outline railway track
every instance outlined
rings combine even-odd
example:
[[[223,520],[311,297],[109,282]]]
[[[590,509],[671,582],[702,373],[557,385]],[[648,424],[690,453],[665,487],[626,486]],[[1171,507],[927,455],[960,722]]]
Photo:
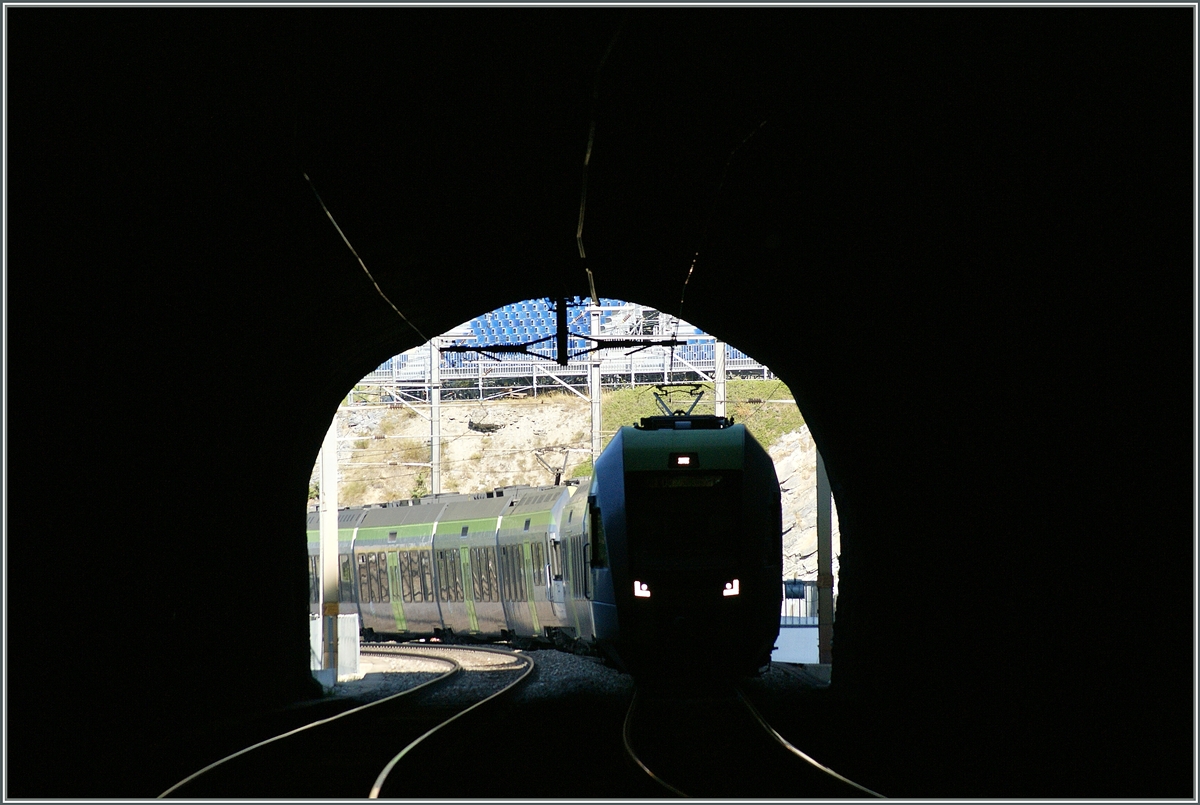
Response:
[[[680,696],[636,690],[626,715],[622,736],[626,756],[665,792],[680,797],[731,798],[800,798],[807,799],[883,797],[828,768],[802,752],[774,729],[738,688],[731,686],[696,696]]]
[[[160,794],[160,798],[355,798],[388,796],[388,780],[419,745],[459,718],[515,688],[528,676],[534,665],[532,658],[505,649],[424,644],[364,647],[364,653],[401,658],[433,677],[386,697],[304,725],[246,747],[205,766]]]

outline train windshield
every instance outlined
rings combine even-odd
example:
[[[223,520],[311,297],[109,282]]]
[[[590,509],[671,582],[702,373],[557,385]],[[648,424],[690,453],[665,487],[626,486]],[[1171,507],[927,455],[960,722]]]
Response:
[[[737,524],[740,520],[742,476],[740,471],[646,471],[626,473],[626,514],[629,544],[635,571],[664,567],[694,569],[720,565],[737,552],[741,537]]]

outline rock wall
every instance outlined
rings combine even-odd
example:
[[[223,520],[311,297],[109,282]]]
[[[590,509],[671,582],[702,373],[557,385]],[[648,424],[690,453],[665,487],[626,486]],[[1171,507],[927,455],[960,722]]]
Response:
[[[806,424],[798,430],[782,435],[768,450],[774,462],[782,493],[784,542],[784,578],[817,579],[816,447],[808,428]],[[840,532],[835,501],[832,507],[832,568],[834,576],[834,591],[836,596],[840,549]]]

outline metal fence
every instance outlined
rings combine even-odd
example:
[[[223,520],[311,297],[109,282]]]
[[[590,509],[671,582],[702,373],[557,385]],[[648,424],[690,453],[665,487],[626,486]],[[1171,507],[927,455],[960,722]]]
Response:
[[[678,380],[681,375],[712,375],[715,371],[714,340],[703,345],[691,344],[672,348],[652,347],[630,354],[626,350],[614,349],[600,351],[600,371],[606,385],[631,385]],[[442,353],[439,365],[441,381],[511,378],[545,378],[545,386],[557,385],[550,378],[557,377],[572,385],[586,385],[590,362],[588,357],[573,358],[565,368],[549,360],[541,361],[525,356],[515,356],[497,361],[471,353]],[[406,383],[427,385],[431,374],[430,348],[426,345],[392,358],[364,377],[359,383],[366,385]],[[757,361],[732,348],[727,348],[726,372],[761,374],[764,379],[772,376],[767,368]]]
[[[807,580],[791,579],[783,581],[783,600],[781,610],[781,626],[818,626],[818,589],[816,580]]]

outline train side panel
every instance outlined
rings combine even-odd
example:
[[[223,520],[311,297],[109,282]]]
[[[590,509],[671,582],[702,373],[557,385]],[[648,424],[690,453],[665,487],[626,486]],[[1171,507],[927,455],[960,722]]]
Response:
[[[356,528],[362,517],[361,510],[350,509],[338,511],[338,536],[339,600],[342,614],[358,614],[358,608],[354,590],[352,567],[352,544]],[[310,616],[317,617],[321,615],[319,604],[321,595],[320,580],[321,575],[319,513],[310,511],[307,515],[307,541],[309,564]]]
[[[593,642],[595,637],[588,563],[586,557],[587,487],[573,487],[569,498],[564,498],[559,512],[557,527],[550,541],[550,568],[552,605],[558,621],[559,643],[565,647],[576,641]]]
[[[441,628],[441,614],[435,594],[435,575],[430,556],[434,523],[442,506],[404,506],[367,509],[354,543],[355,590],[361,616],[360,626],[367,638],[395,637],[405,639],[432,635]]]
[[[558,534],[562,513],[572,495],[571,487],[558,486],[523,489],[506,515],[505,522],[510,528],[509,534],[520,542],[520,557],[524,570],[523,583],[528,614],[527,622],[535,635],[545,638],[564,626],[561,610],[556,608],[553,600],[552,541]]]
[[[438,580],[438,594],[441,605],[443,629],[460,635],[499,636],[506,627],[507,621],[500,597],[499,570],[496,541],[497,522],[507,503],[503,498],[465,498],[447,504],[439,519],[433,545],[433,556]]]

